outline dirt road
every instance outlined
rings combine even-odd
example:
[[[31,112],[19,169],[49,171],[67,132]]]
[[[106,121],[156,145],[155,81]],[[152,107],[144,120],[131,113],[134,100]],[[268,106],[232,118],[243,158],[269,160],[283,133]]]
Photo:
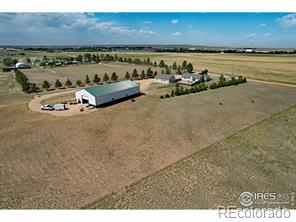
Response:
[[[28,106],[32,111],[50,114],[51,115],[61,117],[73,116],[81,114],[87,114],[93,111],[95,110],[93,110],[87,109],[86,106],[88,104],[82,104],[72,105],[66,104],[66,106],[67,110],[63,111],[51,111],[41,110],[41,104],[43,100],[51,98],[57,96],[63,95],[69,93],[73,93],[77,90],[69,90],[71,91],[66,91],[55,93],[47,94],[39,96],[37,96],[32,100],[29,102]],[[82,113],[80,110],[82,107],[84,110]]]

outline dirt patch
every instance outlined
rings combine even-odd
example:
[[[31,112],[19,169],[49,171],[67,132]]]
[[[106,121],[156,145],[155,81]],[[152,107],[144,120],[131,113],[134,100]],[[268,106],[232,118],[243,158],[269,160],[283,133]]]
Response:
[[[141,92],[146,92],[152,82],[154,82],[154,79],[145,79],[141,80],[135,80],[134,82],[140,85],[140,88]]]
[[[53,97],[61,96],[66,94],[73,93],[78,90],[71,90],[69,91],[60,92],[56,93],[52,93],[39,96],[35,96],[29,103],[28,106],[32,111],[37,112],[44,113],[59,117],[66,117],[78,115],[91,113],[92,112],[96,110],[87,108],[87,104],[78,104],[72,105],[66,104],[66,110],[60,111],[51,111],[41,110],[42,101],[49,99]],[[83,109],[83,111],[80,110]]]
[[[61,96],[61,97],[70,93],[74,94],[77,89],[75,90],[70,90],[61,92],[45,94],[45,95],[36,96],[29,102],[28,106],[32,111],[50,114],[51,115],[61,117],[66,117],[84,114],[88,114],[98,109],[94,109],[86,108],[87,104],[78,104],[72,105],[66,104],[66,110],[62,111],[51,111],[41,110],[40,108],[43,103],[44,100],[48,100],[52,98]],[[142,80],[140,80],[134,81],[141,86],[140,87],[141,92],[145,92],[153,81],[153,79],[146,79]],[[82,113],[81,109],[83,109]]]
[[[150,94],[150,89],[146,96],[138,97],[135,102],[127,101],[103,108],[87,115],[79,115],[66,118],[58,118],[28,110],[27,103],[12,104],[0,109],[0,145],[0,208],[79,208],[95,201],[113,192],[120,191],[126,186],[134,183],[194,153],[201,151],[207,147],[265,118],[290,106],[296,102],[296,88],[248,82],[244,84],[161,100],[157,97]],[[206,186],[207,181],[211,184],[221,169],[214,165],[222,162],[231,164],[235,162],[235,157],[243,156],[244,151],[232,157],[230,152],[225,155],[218,155],[207,165],[203,159],[197,164],[205,174],[204,180],[205,187],[201,182],[199,192],[214,190],[210,186]],[[276,132],[286,135],[290,135],[293,129],[282,127]],[[248,141],[262,138],[260,131],[254,130],[253,134]],[[227,177],[227,181],[221,181],[220,188],[224,183],[226,187],[231,185],[231,177]],[[267,162],[262,162],[258,159],[257,169],[263,168]],[[199,197],[197,194],[188,192],[188,196]],[[286,179],[291,177],[281,178],[294,185],[293,181]],[[268,175],[261,171],[257,172],[263,176]],[[186,177],[181,177],[185,179],[177,182],[185,183]],[[276,140],[277,136],[272,136],[271,141]],[[240,171],[236,171],[234,175],[239,175]],[[186,167],[190,168],[190,161]],[[279,140],[285,142],[294,138],[287,140]],[[170,177],[175,177],[173,172]],[[252,177],[246,176],[251,181]],[[178,193],[185,192],[181,189]],[[164,176],[164,180],[170,179]]]
[[[107,209],[107,208],[146,209],[215,209],[219,206],[235,206],[240,207],[239,196],[242,192],[248,191],[255,192],[263,192],[270,191],[278,193],[288,193],[295,192],[296,182],[296,158],[295,153],[296,139],[296,105],[286,110],[276,114],[237,133],[223,140],[218,143],[196,153],[162,170],[115,193],[109,195],[85,207]],[[295,202],[291,201],[291,203],[282,205],[281,207],[296,209]],[[268,206],[264,205],[258,205],[255,207],[280,207],[276,204]]]

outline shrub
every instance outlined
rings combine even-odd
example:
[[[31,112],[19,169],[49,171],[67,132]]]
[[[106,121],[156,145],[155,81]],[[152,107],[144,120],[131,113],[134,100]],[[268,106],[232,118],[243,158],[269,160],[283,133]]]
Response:
[[[165,98],[170,98],[170,95],[167,93],[165,96]]]
[[[196,93],[195,87],[191,87],[190,89],[190,93]]]
[[[164,96],[162,95],[161,94],[160,99],[164,99]]]

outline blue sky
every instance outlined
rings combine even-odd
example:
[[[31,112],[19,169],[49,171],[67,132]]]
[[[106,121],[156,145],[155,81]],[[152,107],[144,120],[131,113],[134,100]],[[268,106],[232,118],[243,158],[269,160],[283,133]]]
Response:
[[[202,45],[225,46],[264,47],[296,47],[296,13],[0,13],[0,45],[70,45],[77,44],[81,45],[96,44],[183,44]]]

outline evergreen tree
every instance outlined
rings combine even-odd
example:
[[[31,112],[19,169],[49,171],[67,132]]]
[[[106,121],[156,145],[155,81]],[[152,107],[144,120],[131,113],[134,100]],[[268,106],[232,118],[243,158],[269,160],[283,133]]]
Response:
[[[170,68],[167,66],[165,68],[165,72],[166,74],[170,74],[171,72]]]
[[[163,60],[161,60],[159,64],[159,67],[165,67],[165,64]]]
[[[183,70],[186,69],[187,65],[187,61],[185,59],[182,64],[182,67],[181,67]]]
[[[93,81],[94,83],[98,84],[100,82],[100,78],[99,78],[98,74],[95,74]]]
[[[132,73],[132,78],[137,78],[139,76],[137,70],[135,68]]]
[[[182,74],[181,66],[179,65],[177,68],[177,69],[176,73],[180,75],[181,74]]]
[[[42,88],[46,89],[50,88],[50,83],[46,80],[44,80],[42,84]]]
[[[55,88],[59,88],[62,87],[62,84],[59,80],[58,78],[55,83]]]
[[[188,63],[187,67],[186,65],[186,70],[191,73],[193,72],[193,65],[190,63]]]
[[[143,69],[140,76],[142,80],[143,79],[145,78],[145,71]]]
[[[82,82],[81,80],[77,80],[76,83],[77,86],[81,86]]]
[[[129,72],[126,72],[125,77],[125,79],[130,79],[130,75]]]
[[[177,63],[175,61],[172,66],[173,71],[174,70],[177,70]]]
[[[92,83],[91,82],[88,75],[86,75],[85,83],[88,84]]]
[[[72,84],[71,80],[67,79],[65,83],[65,86],[70,87],[72,86]]]
[[[105,73],[103,77],[103,81],[106,82],[110,81],[109,80],[109,77],[107,73]]]
[[[118,77],[114,71],[111,76],[111,80],[113,81],[117,81],[118,79]]]

